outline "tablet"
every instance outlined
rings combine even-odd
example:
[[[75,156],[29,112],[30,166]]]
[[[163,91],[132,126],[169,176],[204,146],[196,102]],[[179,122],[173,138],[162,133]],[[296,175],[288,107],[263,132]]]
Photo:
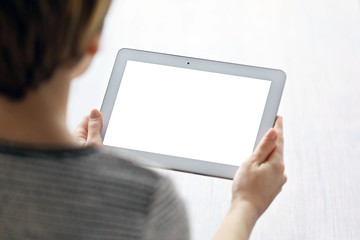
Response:
[[[250,155],[265,133],[273,126],[277,113],[286,77],[285,73],[279,70],[165,54],[131,49],[121,49],[117,55],[101,109],[103,120],[102,138],[105,146],[146,166],[157,167],[218,177],[232,179],[239,165]]]

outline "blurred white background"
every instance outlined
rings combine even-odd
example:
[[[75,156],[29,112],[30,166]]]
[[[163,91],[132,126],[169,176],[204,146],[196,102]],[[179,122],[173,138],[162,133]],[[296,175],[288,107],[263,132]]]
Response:
[[[251,239],[359,239],[360,233],[360,48],[360,0],[151,0],[113,0],[104,28],[100,50],[89,70],[72,84],[68,113],[69,128],[73,129],[83,116],[93,108],[100,108],[116,55],[120,48],[133,48],[222,61],[282,69],[287,73],[287,80],[279,113],[284,116],[286,145],[285,154],[286,170],[289,180],[282,192],[258,222]],[[174,172],[162,171],[173,179],[188,208],[193,240],[211,239],[226,212],[229,205],[231,181]]]

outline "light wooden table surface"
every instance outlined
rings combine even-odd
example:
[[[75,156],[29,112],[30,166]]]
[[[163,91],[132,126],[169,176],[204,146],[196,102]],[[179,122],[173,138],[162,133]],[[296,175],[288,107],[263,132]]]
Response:
[[[70,95],[68,121],[71,129],[93,108],[100,108],[117,49],[128,47],[224,61],[283,69],[288,76],[280,110],[285,122],[285,159],[288,182],[282,192],[258,222],[252,235],[252,239],[272,239],[277,240],[302,239],[360,239],[360,9],[358,0],[335,1],[327,0],[253,0],[194,0],[190,1],[176,0],[114,0],[106,22],[100,52],[87,73],[73,83]],[[211,239],[227,211],[231,195],[231,181],[170,171],[161,171],[172,178],[187,207],[194,240]]]

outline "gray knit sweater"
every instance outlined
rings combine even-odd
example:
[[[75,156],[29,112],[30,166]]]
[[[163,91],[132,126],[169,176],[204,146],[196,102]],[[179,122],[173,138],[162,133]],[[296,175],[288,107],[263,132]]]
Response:
[[[53,240],[58,239],[84,239],[88,240],[99,239],[146,239],[150,240],[173,239],[189,239],[188,225],[184,208],[170,181],[147,169],[142,168],[126,160],[94,148],[74,149],[58,149],[48,150],[24,147],[0,143],[0,240],[21,239]]]

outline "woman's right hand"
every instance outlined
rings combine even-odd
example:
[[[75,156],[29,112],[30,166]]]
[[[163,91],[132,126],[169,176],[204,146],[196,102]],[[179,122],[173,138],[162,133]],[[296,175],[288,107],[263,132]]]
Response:
[[[282,118],[278,116],[276,120],[274,128],[270,129],[261,141],[254,152],[239,168],[236,173],[233,181],[231,206],[222,224],[212,240],[221,240],[225,239],[230,240],[244,240],[249,239],[252,230],[257,220],[268,207],[281,190],[287,179],[284,173],[283,150],[284,141],[283,138],[283,123]]]
[[[268,207],[280,191],[287,180],[287,178],[284,172],[283,150],[284,146],[283,131],[283,122],[282,117],[278,116],[276,120],[274,128],[270,129],[264,136],[254,152],[239,168],[234,177],[232,193],[232,205],[240,204],[245,205],[254,210],[258,219]]]

